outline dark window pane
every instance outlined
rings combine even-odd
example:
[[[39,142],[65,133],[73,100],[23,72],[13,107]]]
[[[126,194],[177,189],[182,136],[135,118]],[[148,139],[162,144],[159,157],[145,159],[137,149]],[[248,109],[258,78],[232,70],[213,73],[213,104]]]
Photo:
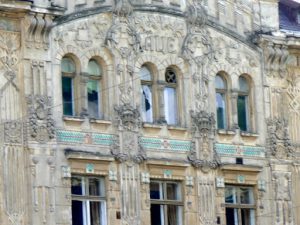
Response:
[[[84,186],[83,181],[81,177],[72,177],[71,182],[71,193],[75,195],[83,195],[83,188]]]
[[[62,86],[63,104],[63,114],[66,115],[73,115],[73,85],[72,78],[68,77],[62,77]]]
[[[168,221],[168,225],[182,225],[182,207],[174,205],[168,205],[167,208]]]
[[[216,93],[216,97],[217,117],[217,121],[218,129],[224,129],[226,125],[226,108],[225,103],[224,94],[220,93]]]
[[[101,219],[103,215],[102,214],[101,206],[101,202],[90,202],[90,219],[91,225],[102,225],[102,221]]]
[[[155,182],[151,182],[150,185],[150,198],[153,199],[162,199],[161,192],[163,190],[160,190],[161,185],[160,184],[160,183]]]
[[[167,69],[165,75],[165,81],[168,83],[174,83],[178,82],[176,80],[176,73],[171,69]]]
[[[241,130],[246,131],[247,131],[247,113],[247,96],[238,96],[237,104],[238,112],[238,124]]]
[[[236,188],[232,187],[226,187],[225,190],[225,202],[228,203],[237,203]]]
[[[89,195],[94,196],[104,196],[104,186],[102,184],[101,180],[98,178],[89,178]]]
[[[84,220],[86,213],[86,208],[83,202],[79,201],[72,200],[72,225],[81,225],[85,224],[83,220]]]
[[[178,185],[179,184],[173,183],[167,183],[167,199],[170,200],[180,200],[180,189]]]
[[[99,118],[99,100],[98,85],[98,81],[94,80],[89,80],[87,85],[88,97],[88,112],[91,117]]]
[[[226,225],[239,225],[238,220],[238,210],[233,208],[226,208]]]
[[[252,189],[250,188],[242,188],[241,186],[240,191],[240,200],[241,204],[254,204],[253,193]]]
[[[151,204],[151,225],[160,225],[164,224],[163,222],[164,218],[164,214],[163,207],[162,205]]]
[[[248,209],[241,209],[241,213],[242,225],[254,225],[254,210]]]

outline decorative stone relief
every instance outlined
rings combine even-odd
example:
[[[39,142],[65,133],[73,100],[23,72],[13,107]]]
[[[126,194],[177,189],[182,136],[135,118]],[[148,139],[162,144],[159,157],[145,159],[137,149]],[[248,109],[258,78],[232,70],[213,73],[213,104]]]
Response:
[[[5,143],[22,144],[23,142],[23,123],[20,121],[11,121],[9,122],[5,122],[4,125],[4,141]]]
[[[26,154],[22,146],[6,146],[1,149],[2,153],[2,166],[1,170],[4,187],[3,190],[3,198],[2,202],[5,212],[4,216],[1,219],[1,223],[11,225],[25,225],[25,218],[27,210],[27,200],[26,196],[27,190],[25,170],[26,170]],[[7,223],[3,222],[7,219]]]
[[[36,13],[36,14],[31,15],[27,20],[28,31],[26,41],[26,46],[29,48],[43,49],[47,50],[49,47],[49,34],[53,24],[53,16],[40,13]]]
[[[31,172],[32,188],[33,204],[33,213],[35,214],[34,219],[34,224],[43,224],[47,225],[49,224],[53,224],[54,220],[55,202],[55,190],[54,186],[55,170],[56,166],[55,165],[55,157],[53,151],[44,149],[40,149],[40,153],[35,155],[31,156],[31,166],[30,164]]]
[[[0,100],[1,104],[0,111],[0,117],[2,121],[18,120],[22,117],[21,104],[19,96],[19,89],[17,84],[19,65],[20,40],[20,34],[15,32],[10,32],[0,31],[0,74],[2,78],[0,82]]]
[[[275,187],[275,193],[276,215],[276,224],[290,224],[290,225],[294,224],[293,221],[293,208],[291,196],[291,185],[291,173],[289,172],[282,172],[276,171],[272,173],[272,174]]]
[[[215,189],[214,180],[209,178],[198,178],[198,198],[199,216],[200,224],[204,224],[211,225],[215,224],[215,219],[216,215],[215,208]]]
[[[52,113],[51,108],[52,104],[51,102],[51,98],[47,96],[31,95],[27,97],[29,126],[29,133],[32,139],[39,142],[46,142],[54,138],[55,136],[55,126],[54,121],[52,117]]]
[[[265,61],[265,69],[267,73],[268,76],[278,77],[282,78],[286,78],[287,74],[287,63],[289,59],[289,53],[286,45],[276,44],[272,42],[266,42],[261,44],[261,48],[262,47],[264,51]]]
[[[220,164],[220,162],[215,151],[213,143],[215,130],[214,128],[215,124],[214,113],[210,114],[206,112],[202,111],[196,113],[196,112],[191,111],[192,125],[192,130],[193,136],[192,147],[188,155],[188,159],[192,164],[194,166],[201,169],[203,172],[207,172],[211,169],[217,168]]]
[[[292,157],[294,152],[292,146],[289,136],[288,129],[288,123],[286,119],[280,118],[271,118],[267,119],[268,140],[268,144],[269,150],[271,155],[279,159],[282,159]]]
[[[119,128],[120,133],[116,140],[114,145],[111,148],[111,153],[115,156],[117,160],[123,162],[128,160],[135,163],[139,163],[143,162],[147,158],[145,149],[142,146],[139,140],[140,139],[138,133],[139,129],[141,126],[141,120],[139,111],[135,108],[128,104],[119,106],[115,106],[115,110],[117,114],[115,125]]]

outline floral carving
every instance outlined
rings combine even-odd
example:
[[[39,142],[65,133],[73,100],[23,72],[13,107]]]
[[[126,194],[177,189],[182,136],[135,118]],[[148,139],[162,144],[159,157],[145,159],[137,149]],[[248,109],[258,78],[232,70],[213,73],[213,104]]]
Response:
[[[196,112],[192,111],[191,110],[192,126],[193,132],[208,133],[213,132],[214,130],[215,122],[214,115],[212,112],[211,114],[205,111]]]
[[[120,106],[115,106],[114,108],[117,114],[117,123],[119,126],[121,128],[125,130],[134,131],[142,126],[139,110],[137,108],[133,108],[133,106],[129,104],[124,104]]]
[[[27,97],[28,110],[29,118],[29,133],[31,137],[35,140],[40,142],[44,142],[54,138],[55,136],[55,126],[54,121],[52,117],[51,106],[51,98],[47,96],[33,95],[31,95]]]
[[[268,143],[271,156],[272,155],[276,157],[282,156],[282,152],[279,151],[283,149],[284,152],[287,158],[292,156],[294,151],[293,150],[290,138],[289,139],[288,128],[288,123],[286,119],[280,118],[272,118],[274,119],[269,118],[267,121],[267,127],[269,136],[268,137]]]
[[[9,122],[5,122],[4,125],[4,142],[7,143],[21,144],[22,143],[23,125],[21,121],[11,121]]]

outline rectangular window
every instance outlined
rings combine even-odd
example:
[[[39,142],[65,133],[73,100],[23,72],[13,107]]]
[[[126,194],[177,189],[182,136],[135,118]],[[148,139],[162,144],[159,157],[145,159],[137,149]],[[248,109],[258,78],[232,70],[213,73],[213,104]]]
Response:
[[[99,114],[100,108],[100,104],[99,99],[100,101],[99,92],[99,81],[97,80],[89,80],[87,85],[88,103],[88,112],[90,117],[95,118],[99,118],[100,116],[100,112]]]
[[[225,194],[226,216],[226,225],[255,225],[255,203],[254,199],[253,188],[252,187],[232,186],[226,186],[225,189]]]
[[[105,197],[104,178],[100,177],[73,176],[71,180],[72,205],[72,225],[106,225],[106,204]]]
[[[216,95],[217,117],[217,125],[218,129],[225,129],[226,125],[226,110],[225,97],[223,93],[218,93],[217,91]]]
[[[72,116],[74,115],[74,105],[73,88],[73,79],[70,77],[62,77],[62,87],[63,105],[63,115],[67,115]]]
[[[149,85],[142,85],[142,91],[141,89],[142,95],[142,103],[141,101],[142,109],[142,118],[144,122],[147,122],[152,123],[153,121],[153,115],[152,98],[152,93],[151,86]]]
[[[238,98],[237,102],[238,114],[238,122],[239,128],[243,131],[248,131],[248,96],[239,95]]]
[[[165,118],[168,124],[174,125],[177,124],[177,102],[176,89],[174,88],[169,87],[165,87],[164,92],[165,113]]]
[[[183,204],[182,195],[181,184],[177,182],[167,181],[150,181],[150,188],[151,210],[151,225],[183,225]]]

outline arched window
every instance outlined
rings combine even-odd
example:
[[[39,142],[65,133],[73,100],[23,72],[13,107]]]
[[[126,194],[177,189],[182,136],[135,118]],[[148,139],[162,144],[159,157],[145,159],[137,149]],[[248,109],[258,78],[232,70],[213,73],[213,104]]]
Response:
[[[226,129],[227,127],[227,111],[226,102],[227,86],[226,82],[223,77],[219,74],[217,74],[215,80],[216,98],[216,105],[217,123],[217,128],[220,129]]]
[[[70,58],[68,57],[64,57],[61,62],[62,82],[62,90],[63,110],[63,115],[72,116],[75,114],[74,103],[74,80],[76,73],[76,69],[74,61]]]
[[[250,90],[249,86],[248,81],[244,76],[240,76],[239,79],[239,89],[237,101],[238,121],[239,128],[243,131],[248,131],[249,129],[249,122],[250,124],[249,117],[249,94]]]
[[[177,96],[176,92],[177,84],[177,79],[176,72],[171,68],[167,68],[165,74],[165,80],[166,84],[164,90],[164,103],[165,109],[164,107],[165,114],[165,118],[168,124],[172,124],[173,125],[177,124]]]
[[[87,93],[87,99],[88,113],[90,117],[97,118],[102,118],[102,114],[103,110],[102,108],[101,93],[101,86],[102,70],[99,64],[95,59],[91,59],[88,64],[88,72]]]
[[[152,90],[152,85],[153,83],[152,78],[153,80],[152,75],[150,71],[147,66],[142,66],[139,75],[140,75],[141,83],[141,102],[142,114],[142,118],[144,122],[153,122],[153,109]]]

